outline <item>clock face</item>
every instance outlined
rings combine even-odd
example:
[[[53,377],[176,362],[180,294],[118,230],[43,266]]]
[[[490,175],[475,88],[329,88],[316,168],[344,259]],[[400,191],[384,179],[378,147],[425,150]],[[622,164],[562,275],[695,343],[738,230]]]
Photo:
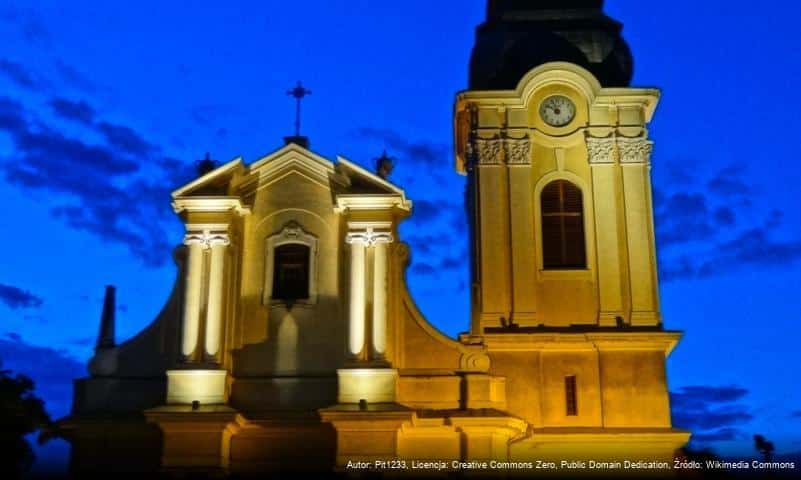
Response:
[[[554,95],[545,99],[540,106],[540,115],[544,122],[551,126],[558,127],[565,126],[573,120],[576,111],[575,106],[571,100],[565,96],[559,95]]]

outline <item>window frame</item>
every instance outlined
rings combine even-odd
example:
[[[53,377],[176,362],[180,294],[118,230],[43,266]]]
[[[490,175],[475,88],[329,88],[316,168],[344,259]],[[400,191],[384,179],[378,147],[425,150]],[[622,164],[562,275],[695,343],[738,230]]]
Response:
[[[309,248],[308,285],[308,298],[294,300],[292,305],[316,305],[318,296],[317,287],[317,265],[318,241],[316,237],[307,232],[296,222],[292,221],[288,223],[277,233],[267,238],[265,242],[265,276],[263,284],[262,303],[266,306],[286,305],[287,300],[272,298],[275,270],[275,249],[283,245],[290,244],[300,244]]]
[[[572,417],[578,416],[578,386],[577,377],[574,373],[570,375],[565,375],[564,379],[565,391],[565,416]]]
[[[564,178],[557,178],[546,183],[538,193],[539,201],[540,230],[539,228],[541,259],[542,269],[550,271],[583,270],[587,269],[588,261],[586,220],[585,222],[586,211],[583,191],[580,186]],[[581,204],[579,212],[568,212],[564,211],[564,202],[561,195],[559,204],[560,210],[557,212],[545,212],[542,198],[545,191],[551,186],[558,183],[561,194],[566,185],[577,190]],[[546,266],[545,263],[545,217],[547,216],[558,218],[560,225],[561,256],[563,261],[561,265],[553,266]],[[566,253],[565,250],[565,242],[568,237],[565,226],[566,221],[566,217],[577,217],[580,219],[582,256],[582,265],[568,265],[564,262]]]
[[[593,280],[596,259],[594,222],[595,222],[593,205],[588,184],[581,177],[567,170],[558,170],[549,172],[538,179],[534,186],[531,199],[533,206],[531,213],[534,219],[534,225],[532,242],[535,246],[536,272],[537,278],[544,281],[553,280],[563,280],[567,279],[589,281]],[[544,269],[542,241],[542,219],[541,196],[542,190],[549,184],[556,180],[567,180],[580,189],[582,196],[584,233],[585,237],[585,253],[586,267],[582,269]]]

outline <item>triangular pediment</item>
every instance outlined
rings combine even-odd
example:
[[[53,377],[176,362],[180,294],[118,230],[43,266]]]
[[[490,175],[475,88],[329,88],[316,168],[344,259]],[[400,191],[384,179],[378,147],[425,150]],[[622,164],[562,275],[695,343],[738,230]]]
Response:
[[[252,163],[248,168],[248,178],[239,186],[240,190],[247,189],[256,184],[264,186],[292,174],[298,174],[327,188],[329,187],[331,178],[335,173],[334,163],[325,158],[298,145],[290,143]]]
[[[402,189],[387,180],[351,161],[342,156],[337,156],[337,169],[341,172],[348,178],[350,183],[349,187],[350,193],[379,194],[396,194],[403,195],[404,193]]]
[[[246,170],[241,157],[238,157],[201,176],[177,189],[172,192],[172,198],[191,196],[222,196],[227,195],[227,190],[232,178],[241,175]]]
[[[301,146],[289,143],[248,165],[239,157],[173,191],[173,198],[184,197],[241,195],[252,189],[261,188],[293,175],[297,175],[326,188],[332,188],[332,181],[339,186],[338,193],[348,196],[398,196],[405,205],[407,201],[403,189],[340,155],[335,163]]]

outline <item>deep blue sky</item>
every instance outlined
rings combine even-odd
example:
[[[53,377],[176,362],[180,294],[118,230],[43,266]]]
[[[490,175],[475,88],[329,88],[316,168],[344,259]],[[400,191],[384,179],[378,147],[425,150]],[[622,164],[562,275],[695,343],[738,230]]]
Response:
[[[168,193],[191,176],[194,161],[208,151],[221,162],[242,155],[249,163],[279,147],[292,128],[294,105],[284,92],[300,78],[313,92],[304,105],[303,132],[311,138],[313,150],[331,159],[338,153],[367,166],[385,148],[399,161],[392,178],[415,200],[415,214],[401,232],[414,249],[409,288],[431,323],[452,336],[468,328],[466,245],[462,214],[463,178],[454,173],[451,149],[452,105],[455,93],[464,88],[474,27],[483,20],[484,0],[410,1],[401,2],[308,0],[289,2],[204,2],[191,8],[154,2],[39,2],[34,9],[25,2],[0,3],[0,197],[3,201],[0,229],[0,355],[4,366],[33,375],[55,418],[69,409],[70,377],[82,375],[96,335],[104,284],[118,285],[118,340],[129,338],[152,320],[168,296],[176,273],[169,254],[183,233],[169,206]],[[783,452],[801,451],[801,376],[796,353],[801,321],[801,212],[801,155],[798,150],[801,43],[797,37],[801,3],[773,1],[767,9],[745,0],[716,2],[608,0],[606,11],[621,22],[635,58],[634,86],[657,86],[664,92],[650,132],[656,143],[653,164],[662,307],[666,327],[687,332],[668,362],[675,423],[696,430],[697,445],[709,445],[725,453],[752,453],[750,434],[763,433]]]

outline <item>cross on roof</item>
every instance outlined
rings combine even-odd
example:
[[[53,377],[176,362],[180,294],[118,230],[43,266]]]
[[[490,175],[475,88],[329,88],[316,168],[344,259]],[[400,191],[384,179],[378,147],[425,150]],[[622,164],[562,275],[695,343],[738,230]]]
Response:
[[[306,96],[311,94],[312,92],[304,87],[302,85],[301,81],[298,81],[296,86],[292,89],[287,91],[287,95],[294,97],[296,100],[296,109],[295,132],[295,136],[298,137],[300,136],[301,102],[301,100]]]

